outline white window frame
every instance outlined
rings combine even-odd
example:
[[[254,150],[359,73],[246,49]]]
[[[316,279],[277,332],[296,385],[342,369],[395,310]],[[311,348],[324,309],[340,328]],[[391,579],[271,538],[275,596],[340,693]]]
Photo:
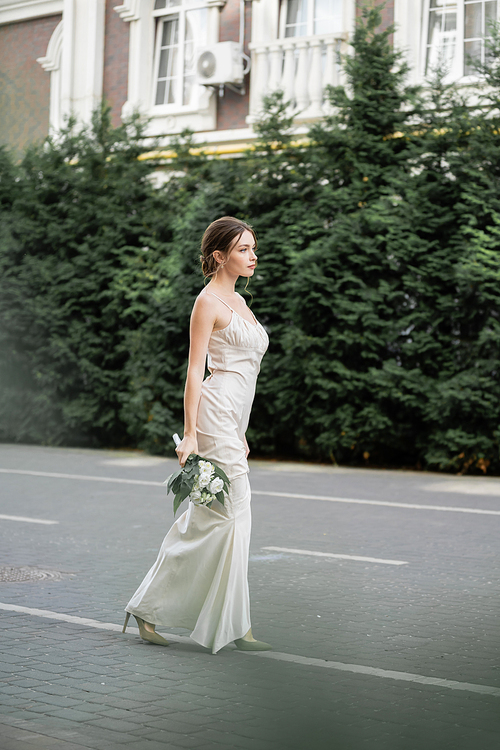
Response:
[[[456,0],[457,12],[457,47],[455,59],[453,67],[445,77],[445,83],[450,83],[459,81],[464,84],[477,82],[481,78],[476,74],[471,74],[465,75],[465,69],[466,57],[464,51],[465,27],[465,6],[466,0]],[[428,32],[429,32],[430,8],[431,0],[424,0],[423,13],[421,56],[421,75],[423,79],[427,78],[426,69]],[[497,20],[500,20],[500,0],[497,0]]]
[[[464,72],[465,70],[466,61],[465,48],[465,6],[469,4],[473,4],[471,0],[465,0],[464,5],[464,38],[463,42]],[[496,21],[498,22],[500,19],[500,0],[497,0],[497,12]],[[470,38],[466,41],[474,41],[488,38],[485,36],[483,36],[479,38],[478,37]],[[484,32],[488,31],[486,30],[486,20],[485,15],[482,19],[482,23],[484,28]],[[482,46],[482,62],[484,62],[484,53],[486,48],[484,44]],[[470,74],[465,78],[478,78],[477,74]],[[485,0],[482,0],[482,5],[484,9]]]
[[[36,18],[62,14],[63,10],[64,0],[0,0],[0,26],[16,22],[31,20]]]
[[[188,128],[196,132],[215,130],[217,123],[216,98],[210,87],[200,87],[197,107],[177,104],[161,105],[154,105],[156,90],[155,67],[155,49],[157,16],[164,15],[165,10],[172,11],[176,9],[154,9],[155,0],[122,0],[122,4],[113,8],[124,21],[130,23],[128,78],[127,100],[122,109],[122,117],[130,117],[136,110],[150,120],[146,134],[160,137],[172,135]],[[226,0],[200,0],[200,6],[208,8],[207,35],[207,45],[211,46],[219,41],[220,8],[225,5]]]
[[[289,0],[284,0],[280,3],[279,34],[279,39],[285,39],[286,29],[286,19],[288,11],[288,4]],[[298,36],[312,36],[314,28],[314,6],[315,0],[307,0],[308,4],[308,9],[306,25],[307,24],[306,33]]]
[[[315,16],[314,18],[315,4],[316,0],[307,0],[308,4],[307,20],[306,22],[307,26],[306,33],[302,35],[290,37],[285,37],[286,29],[286,20],[289,0],[282,0],[279,3],[279,39],[292,38],[300,38],[300,36],[320,36],[314,33],[314,26]],[[342,7],[342,19],[344,22],[345,10],[345,0],[341,3]],[[345,29],[339,29],[339,35]],[[337,33],[335,30],[330,33]]]
[[[193,10],[208,10],[206,0],[199,0],[197,4],[184,5],[181,0],[180,4],[173,7],[154,10],[152,14],[155,21],[155,48],[153,64],[153,77],[151,89],[151,107],[156,113],[167,115],[182,113],[197,112],[200,106],[200,101],[206,88],[195,83],[195,93],[192,101],[188,104],[183,104],[184,69],[185,59],[184,54],[186,23],[186,13]],[[178,17],[178,60],[179,70],[176,82],[178,101],[168,104],[156,104],[156,96],[161,49],[161,42],[163,30],[163,24],[174,17]]]

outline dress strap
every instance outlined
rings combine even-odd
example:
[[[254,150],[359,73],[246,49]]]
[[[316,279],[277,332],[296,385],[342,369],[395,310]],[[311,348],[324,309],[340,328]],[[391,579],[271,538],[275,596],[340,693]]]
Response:
[[[245,299],[241,294],[237,292],[237,294],[240,298],[244,302],[245,306],[249,311],[257,324],[258,324],[258,321],[256,317],[250,307],[248,307],[248,306]]]
[[[213,296],[220,300],[223,304],[227,306],[232,312],[235,312],[232,307],[221,298],[217,295],[215,293],[206,291],[205,293]]]

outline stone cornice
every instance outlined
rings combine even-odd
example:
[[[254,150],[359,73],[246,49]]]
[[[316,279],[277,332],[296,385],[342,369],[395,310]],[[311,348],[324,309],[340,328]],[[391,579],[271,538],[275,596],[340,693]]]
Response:
[[[114,11],[125,21],[129,22],[136,21],[140,19],[140,0],[125,0],[122,4],[114,7]]]
[[[17,0],[16,2],[0,0],[0,25],[3,25],[32,19],[40,17],[62,14],[63,10],[63,0]]]
[[[44,57],[40,57],[36,60],[42,67],[45,71],[50,72],[60,69],[61,56],[60,58],[63,39],[63,21],[61,21],[55,29],[49,41],[46,54]]]

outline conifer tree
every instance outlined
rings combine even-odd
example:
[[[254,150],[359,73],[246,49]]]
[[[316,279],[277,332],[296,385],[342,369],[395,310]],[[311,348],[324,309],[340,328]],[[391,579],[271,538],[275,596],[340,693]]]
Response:
[[[353,37],[353,55],[346,60],[347,88],[330,91],[335,114],[310,132],[317,146],[310,156],[323,166],[324,190],[319,200],[328,232],[302,253],[294,269],[291,294],[302,302],[295,310],[293,331],[289,331],[289,369],[295,372],[286,401],[293,403],[292,393],[300,379],[301,407],[295,409],[296,441],[308,454],[327,456],[340,461],[405,462],[449,469],[474,464],[481,468],[494,457],[493,429],[481,430],[491,400],[486,393],[492,379],[474,379],[463,358],[470,347],[465,320],[477,311],[460,289],[456,274],[464,248],[462,196],[465,172],[460,143],[479,170],[483,169],[463,139],[464,119],[471,115],[459,96],[444,90],[431,107],[416,89],[404,85],[408,69],[387,41],[392,28],[379,33],[380,14],[374,8],[367,10]],[[471,174],[464,182],[475,190]],[[472,414],[481,402],[482,407],[471,423]],[[459,163],[449,166],[458,150]],[[443,133],[442,121],[453,122]]]
[[[56,141],[52,137],[28,150],[19,168],[20,184],[11,207],[10,238],[1,253],[2,294],[0,312],[3,330],[8,334],[9,354],[18,364],[3,389],[3,436],[25,441],[50,442],[109,442],[118,446],[126,437],[126,428],[120,417],[121,393],[127,388],[122,369],[128,356],[124,330],[136,327],[145,311],[138,281],[146,271],[142,247],[147,244],[146,237],[161,229],[156,195],[149,178],[152,166],[138,158],[142,151],[142,127],[137,119],[113,131],[107,108],[95,113],[91,129],[77,129],[71,120]]]

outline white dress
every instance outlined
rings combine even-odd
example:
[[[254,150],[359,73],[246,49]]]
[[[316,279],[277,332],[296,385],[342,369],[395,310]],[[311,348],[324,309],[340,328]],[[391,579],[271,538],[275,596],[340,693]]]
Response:
[[[199,453],[202,457],[212,460],[226,472],[232,484],[224,506],[215,501],[210,508],[189,503],[189,507],[174,523],[163,542],[156,561],[127,605],[125,610],[157,626],[183,627],[192,630],[191,638],[215,653],[233,640],[243,637],[251,627],[247,573],[251,525],[251,496],[244,438],[248,423],[261,361],[269,343],[267,333],[260,323],[251,324],[222,300],[232,312],[231,322],[223,329],[212,333],[208,344],[208,368],[211,374],[203,383],[197,419],[197,433]]]

